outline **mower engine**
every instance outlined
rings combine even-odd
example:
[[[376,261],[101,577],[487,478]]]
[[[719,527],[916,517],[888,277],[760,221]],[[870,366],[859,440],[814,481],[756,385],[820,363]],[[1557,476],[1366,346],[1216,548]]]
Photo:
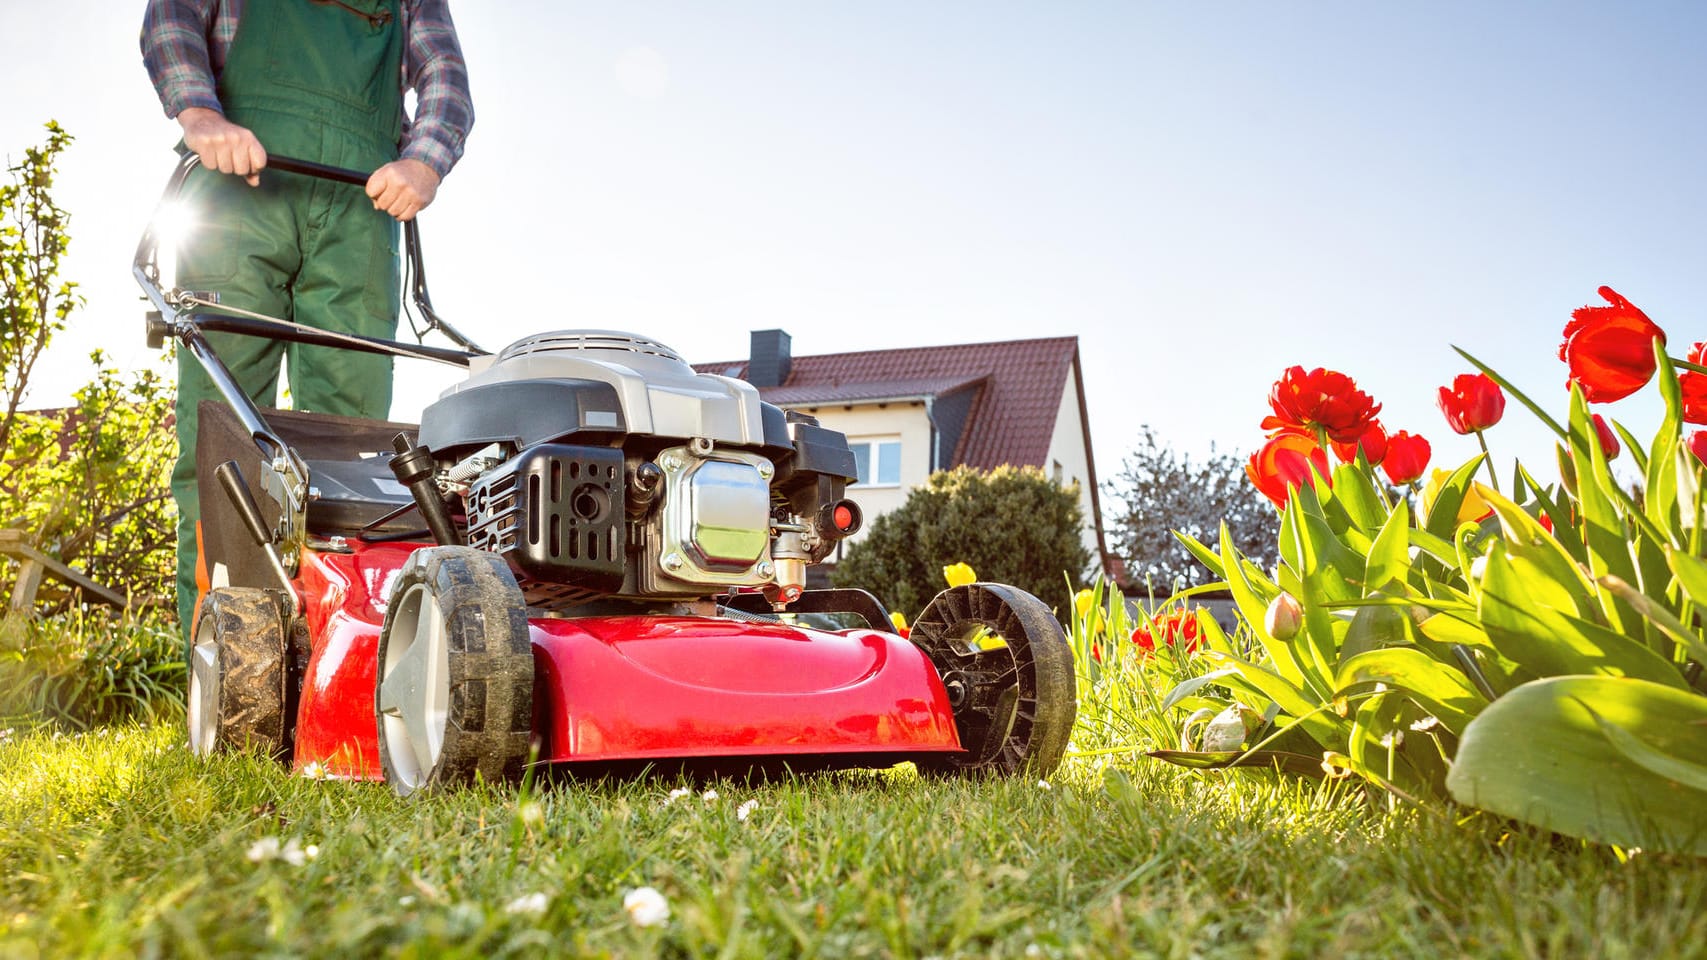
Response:
[[[501,555],[516,572],[530,607],[563,608],[605,597],[684,600],[758,588],[781,610],[804,590],[806,565],[820,561],[861,525],[859,508],[843,496],[857,469],[844,435],[819,426],[815,419],[762,402],[754,386],[735,378],[697,373],[667,346],[629,334],[606,331],[566,331],[530,336],[473,365],[470,379],[449,389],[423,413],[418,442],[432,454],[436,490],[468,545]]]

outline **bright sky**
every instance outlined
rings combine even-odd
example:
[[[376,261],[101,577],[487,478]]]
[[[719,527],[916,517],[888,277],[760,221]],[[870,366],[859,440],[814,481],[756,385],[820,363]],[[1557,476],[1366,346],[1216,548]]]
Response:
[[[1435,388],[1470,368],[1449,347],[1467,347],[1564,416],[1563,368],[1554,355],[1567,314],[1609,283],[1669,330],[1676,356],[1707,331],[1707,154],[1700,97],[1707,84],[1707,7],[1691,2],[1072,2],[583,2],[454,2],[479,117],[465,157],[421,222],[434,301],[442,314],[489,348],[540,330],[594,326],[646,333],[697,361],[743,358],[751,329],[787,329],[797,354],[1074,334],[1080,338],[1098,473],[1111,477],[1147,422],[1176,450],[1254,450],[1269,384],[1290,363],[1342,369],[1385,405],[1384,422],[1431,438],[1439,466],[1470,457],[1475,440],[1451,435],[1434,406]],[[0,151],[15,162],[54,117],[77,136],[55,195],[74,217],[69,277],[83,284],[89,305],[57,343],[31,401],[56,404],[89,375],[84,353],[99,345],[127,366],[151,363],[128,259],[171,166],[177,126],[163,118],[137,53],[141,0],[0,0],[0,34],[9,38]],[[1552,478],[1551,444],[1515,402],[1489,442]],[[402,366],[395,416],[411,420],[455,374],[447,368]],[[1644,436],[1657,424],[1657,401],[1627,400],[1609,411]]]

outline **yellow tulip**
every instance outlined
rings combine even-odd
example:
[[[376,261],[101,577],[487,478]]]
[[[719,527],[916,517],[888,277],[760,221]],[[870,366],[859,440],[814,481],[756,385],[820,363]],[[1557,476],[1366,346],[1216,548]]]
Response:
[[[1492,510],[1492,506],[1480,494],[1475,484],[1471,484],[1466,490],[1455,519],[1457,523],[1478,522]],[[1453,473],[1451,469],[1435,468],[1432,473],[1422,492],[1421,500],[1424,517],[1431,510],[1436,499]]]
[[[962,561],[943,567],[943,576],[950,587],[956,587],[968,585],[977,581],[977,576],[974,570],[967,564]]]
[[[1083,619],[1090,611],[1095,601],[1095,597],[1093,591],[1089,589],[1081,589],[1075,596],[1074,602],[1077,615]]]
[[[892,611],[890,614],[890,620],[897,632],[904,634],[909,630],[907,621],[904,615],[898,611]]]

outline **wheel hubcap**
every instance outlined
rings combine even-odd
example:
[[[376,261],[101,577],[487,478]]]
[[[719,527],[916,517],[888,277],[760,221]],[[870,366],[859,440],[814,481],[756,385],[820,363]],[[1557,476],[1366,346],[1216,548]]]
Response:
[[[187,704],[187,720],[190,749],[198,755],[208,756],[214,749],[217,730],[220,681],[218,651],[210,621],[213,617],[203,617],[204,623],[198,627],[190,653],[190,677]]]
[[[437,600],[423,584],[415,584],[398,601],[381,673],[379,705],[392,772],[409,791],[422,785],[438,763],[443,747],[449,700],[448,653],[443,619]]]

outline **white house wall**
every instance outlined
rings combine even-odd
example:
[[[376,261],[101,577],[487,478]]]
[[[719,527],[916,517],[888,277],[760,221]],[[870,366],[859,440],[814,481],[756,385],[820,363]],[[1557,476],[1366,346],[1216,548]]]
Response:
[[[1082,537],[1094,563],[1098,555],[1098,545],[1096,535],[1096,517],[1091,496],[1090,461],[1084,440],[1086,433],[1081,416],[1076,371],[1069,371],[1055,421],[1047,461],[1041,465],[1046,474],[1053,476],[1053,464],[1060,463],[1062,470],[1061,482],[1065,484],[1077,481],[1080,486],[1080,503],[1085,522]]]
[[[848,488],[847,496],[858,503],[865,517],[865,529],[848,539],[850,543],[859,541],[877,517],[900,507],[911,489],[924,484],[930,472],[932,431],[922,401],[898,401],[882,404],[830,405],[798,407],[817,418],[824,427],[845,433],[851,442],[870,439],[899,437],[902,449],[899,486],[877,487],[857,483]]]

